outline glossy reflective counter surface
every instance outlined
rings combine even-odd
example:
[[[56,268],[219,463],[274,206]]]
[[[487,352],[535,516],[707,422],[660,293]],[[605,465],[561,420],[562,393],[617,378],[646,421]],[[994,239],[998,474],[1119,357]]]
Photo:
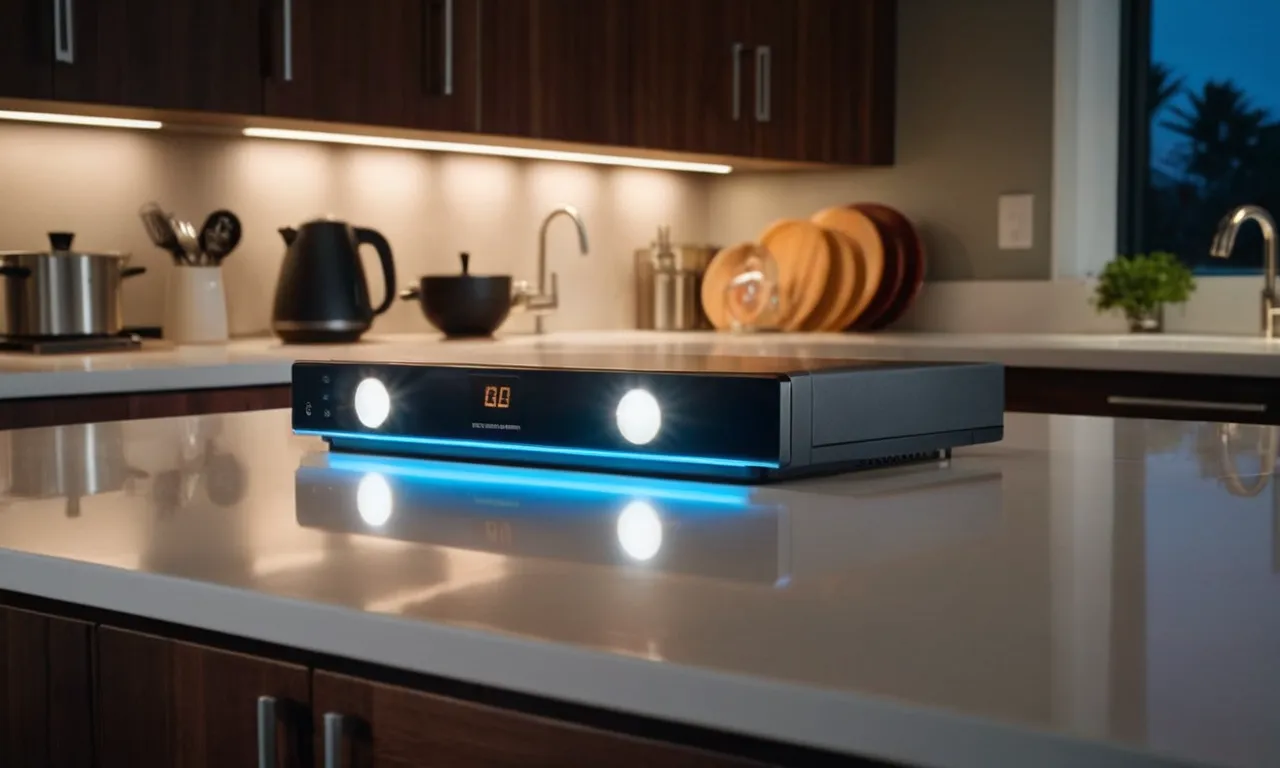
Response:
[[[1279,433],[1267,427],[1008,415],[1004,443],[960,451],[952,461],[758,487],[329,455],[318,440],[290,436],[286,412],[269,412],[0,433],[0,588],[535,694],[848,753],[922,765],[1280,765],[1280,495],[1271,479]]]

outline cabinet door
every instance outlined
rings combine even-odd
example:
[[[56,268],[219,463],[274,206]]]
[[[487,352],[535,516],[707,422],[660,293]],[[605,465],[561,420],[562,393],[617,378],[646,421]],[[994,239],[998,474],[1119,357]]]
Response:
[[[318,764],[343,766],[347,768],[399,768],[439,766],[496,768],[534,766],[609,766],[616,768],[659,766],[666,768],[744,768],[757,763],[681,747],[588,728],[319,671],[312,676]],[[326,739],[325,726],[326,715],[341,717],[341,739]],[[325,742],[339,742],[336,762],[326,762]]]
[[[83,622],[47,616],[14,609],[0,608],[0,766],[43,766],[92,768],[93,760],[91,646],[92,626]]]
[[[865,164],[892,163],[895,91],[896,11],[894,0],[749,0],[750,51],[751,155],[763,158],[831,163]]]
[[[100,748],[98,763],[99,768],[139,768],[181,766],[192,768],[217,768],[258,765],[259,739],[275,737],[276,765],[300,768],[311,765],[308,671],[302,667],[103,626],[98,632],[98,681],[97,698]],[[270,727],[259,730],[259,697],[274,698],[277,717]]]
[[[271,115],[329,121],[453,131],[470,131],[475,129],[478,92],[477,29],[480,0],[382,0],[360,3],[343,0],[267,0],[270,5],[270,75],[266,90],[266,112]]]
[[[0,0],[0,28],[4,35],[4,44],[0,46],[0,97],[44,99],[52,97],[52,81],[55,50],[53,18],[54,0]]]
[[[749,155],[751,151],[750,117],[752,105],[747,87],[750,73],[747,0],[634,0],[630,1],[633,70],[630,90],[634,123],[634,144],[641,147],[729,155]]]
[[[484,79],[479,130],[483,132],[546,139],[613,145],[629,144],[632,132],[628,86],[630,74],[630,37],[627,32],[627,0],[484,0],[481,18],[481,69]]]
[[[59,0],[68,11],[65,18],[68,46],[54,68],[54,96],[61,100],[107,103],[116,105],[253,114],[262,111],[264,54],[262,43],[262,8],[258,0]]]

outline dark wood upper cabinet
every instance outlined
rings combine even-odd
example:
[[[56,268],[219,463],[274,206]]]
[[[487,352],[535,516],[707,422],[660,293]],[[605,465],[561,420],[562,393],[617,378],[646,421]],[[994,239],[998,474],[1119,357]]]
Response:
[[[625,146],[632,141],[631,100],[628,93],[632,44],[627,28],[629,0],[483,0],[481,17],[481,70],[483,85],[479,131],[541,139]]]
[[[140,768],[257,766],[260,738],[274,736],[276,751],[275,767],[302,768],[311,766],[309,671],[303,667],[104,626],[98,630],[97,710],[99,741],[98,768]],[[264,696],[273,698],[276,716],[271,729],[259,729],[259,697]]]
[[[473,131],[476,127],[478,90],[477,29],[480,0],[379,0],[362,4],[346,0],[267,0],[269,74],[266,89],[266,114],[329,121],[450,131]]]
[[[748,86],[751,75],[748,0],[632,0],[629,4],[632,54],[631,105],[634,123],[634,147],[729,155],[751,155],[751,120],[753,104]]]
[[[759,763],[560,722],[326,672],[316,671],[313,676],[313,706],[317,761],[324,761],[327,740],[341,752],[334,764],[354,768],[381,768],[419,766],[452,766],[456,768],[522,768],[526,766],[609,766],[616,768],[659,766],[666,768],[745,768]],[[338,715],[341,720],[340,739],[325,739],[325,715]]]
[[[4,44],[0,46],[0,97],[40,99],[53,97],[52,81],[55,52],[53,8],[53,0],[0,0],[0,30],[3,30]]]
[[[92,627],[87,623],[0,607],[0,766],[53,766],[59,768],[90,768],[94,765],[91,655]]]
[[[57,0],[65,11],[55,20],[64,41],[53,65],[53,96],[60,100],[103,103],[125,106],[251,114],[261,112],[263,96],[263,5],[257,0]]]
[[[885,164],[893,161],[896,51],[896,4],[894,0],[750,0],[751,51],[752,155],[764,158],[838,164]]]

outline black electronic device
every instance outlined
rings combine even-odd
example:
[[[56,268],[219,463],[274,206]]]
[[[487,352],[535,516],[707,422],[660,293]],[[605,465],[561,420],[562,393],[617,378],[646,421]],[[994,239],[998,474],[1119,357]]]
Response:
[[[297,362],[292,370],[293,430],[324,437],[334,450],[759,481],[937,457],[953,447],[1000,440],[1003,433],[1003,368],[999,365],[816,360],[688,355],[662,358],[632,353],[613,355],[535,355],[533,361],[466,365],[398,362]]]

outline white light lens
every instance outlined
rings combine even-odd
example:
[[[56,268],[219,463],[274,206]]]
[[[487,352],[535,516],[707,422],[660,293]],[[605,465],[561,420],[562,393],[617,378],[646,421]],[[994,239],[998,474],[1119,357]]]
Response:
[[[662,545],[663,535],[663,525],[657,512],[648,502],[641,500],[634,500],[627,505],[619,515],[617,522],[617,535],[620,546],[627,555],[636,561],[648,561],[658,553]]]
[[[358,485],[356,502],[358,514],[365,523],[371,526],[381,526],[389,520],[393,511],[393,497],[391,489],[387,481],[383,475],[376,473],[368,473],[362,477]]]
[[[427,140],[352,134],[255,127],[248,127],[241,132],[247,137],[330,143],[519,158],[691,172],[726,174],[733,170],[730,165],[652,158],[645,158],[523,147],[513,147],[432,140]]]
[[[148,129],[153,130],[161,128],[163,124],[159,121],[88,116],[52,113],[44,113],[0,110],[0,119],[25,122],[31,122],[118,128]]]
[[[619,431],[626,440],[637,445],[643,445],[652,441],[657,435],[661,426],[661,410],[657,401],[651,393],[641,389],[633,389],[624,395],[617,406],[616,419]]]
[[[372,429],[381,426],[389,415],[391,406],[390,397],[385,387],[379,380],[372,378],[366,378],[358,385],[355,393],[354,404],[357,417],[364,426]]]

